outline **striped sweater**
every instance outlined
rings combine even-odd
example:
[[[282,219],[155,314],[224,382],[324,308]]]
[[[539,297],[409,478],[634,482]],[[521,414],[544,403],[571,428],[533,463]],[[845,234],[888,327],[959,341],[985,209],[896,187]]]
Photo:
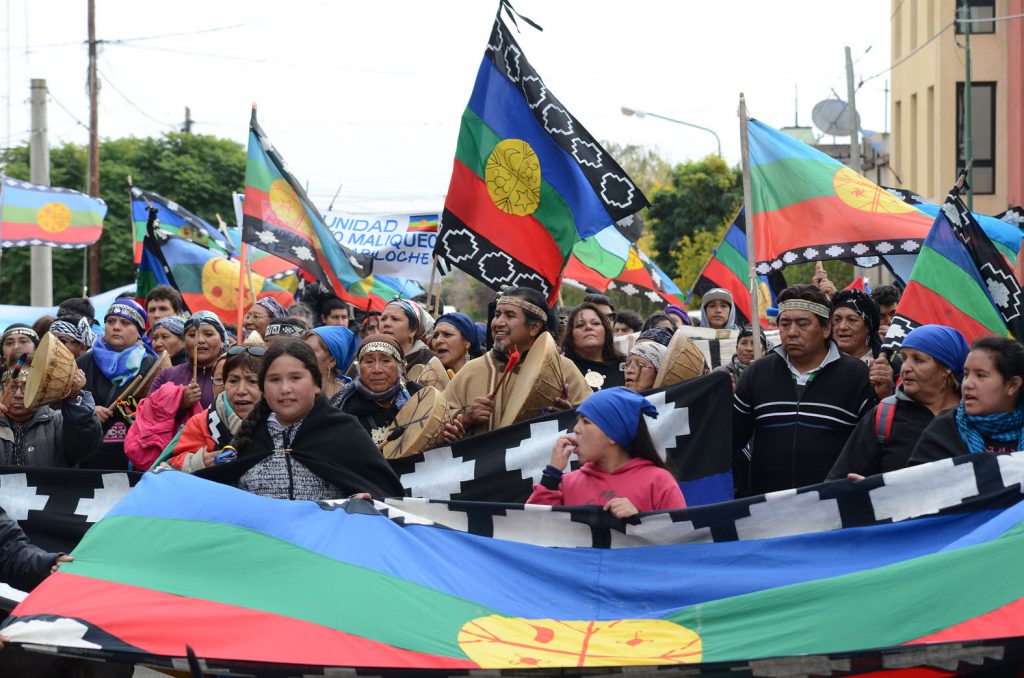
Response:
[[[804,486],[824,481],[859,419],[875,405],[876,398],[868,380],[868,368],[862,361],[840,354],[832,345],[829,356],[805,386],[799,386],[781,348],[750,365],[739,379],[734,398],[735,419],[734,446],[740,449],[752,438],[748,488],[739,488],[741,493],[754,495],[779,490]]]

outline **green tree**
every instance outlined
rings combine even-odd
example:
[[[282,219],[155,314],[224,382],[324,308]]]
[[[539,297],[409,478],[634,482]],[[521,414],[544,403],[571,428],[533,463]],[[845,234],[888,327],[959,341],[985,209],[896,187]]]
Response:
[[[713,230],[700,230],[690,235],[685,235],[672,250],[672,256],[676,266],[674,280],[684,292],[692,288],[698,276],[720,242],[730,224],[726,223]],[[690,303],[691,307],[698,308],[700,299],[695,296]]]
[[[678,165],[673,169],[670,184],[655,193],[649,212],[648,224],[654,235],[654,252],[649,254],[672,278],[680,277],[679,263],[673,252],[686,236],[692,238],[699,232],[716,232],[734,216],[742,202],[742,184],[740,171],[737,167],[730,168],[718,155],[710,155],[700,160],[691,161]],[[698,268],[704,264],[703,260],[696,264]]]
[[[236,142],[207,135],[168,133],[158,138],[126,138],[104,140],[100,146],[100,196],[108,206],[100,247],[101,274],[104,290],[134,282],[136,269],[132,261],[133,231],[127,180],[131,175],[134,185],[165,195],[214,224],[218,213],[224,216],[233,214],[231,193],[244,187],[246,157],[244,148]],[[27,304],[29,300],[29,247],[4,250],[0,272],[0,304]],[[51,149],[51,185],[86,191],[87,153],[85,147],[67,143]],[[84,250],[53,249],[53,282],[55,302],[81,294]],[[29,180],[29,146],[25,145],[4,151],[0,163],[5,164],[7,176]],[[103,290],[89,290],[93,294]]]

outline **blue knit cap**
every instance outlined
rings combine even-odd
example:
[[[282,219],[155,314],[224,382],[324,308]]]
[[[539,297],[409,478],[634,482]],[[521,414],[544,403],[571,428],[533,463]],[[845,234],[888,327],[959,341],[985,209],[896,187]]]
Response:
[[[104,317],[117,316],[125,319],[132,323],[137,329],[140,337],[145,336],[146,329],[146,325],[148,321],[148,316],[146,312],[138,303],[131,299],[126,298],[122,298],[115,301],[108,309]]]
[[[458,312],[442,314],[435,322],[435,327],[442,323],[448,323],[457,329],[470,344],[469,352],[473,356],[479,356],[482,352],[479,337],[476,326],[473,321],[468,315]]]
[[[930,356],[940,363],[951,369],[958,383],[962,382],[964,370],[964,364],[970,349],[966,341],[959,331],[950,327],[939,325],[922,325],[912,330],[904,339],[901,344],[901,348],[908,348],[918,350]]]
[[[585,416],[595,423],[608,437],[626,449],[631,449],[633,440],[636,436],[641,416],[646,415],[657,419],[658,412],[654,405],[644,397],[635,392],[623,387],[614,387],[600,390],[589,396],[577,409],[577,414]]]

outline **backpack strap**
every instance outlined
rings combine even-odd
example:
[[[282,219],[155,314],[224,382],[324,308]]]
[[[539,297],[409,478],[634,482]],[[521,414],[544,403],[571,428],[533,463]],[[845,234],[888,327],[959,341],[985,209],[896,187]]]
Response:
[[[889,396],[880,401],[875,411],[875,437],[878,445],[884,445],[889,439],[894,421],[897,402],[895,396]]]

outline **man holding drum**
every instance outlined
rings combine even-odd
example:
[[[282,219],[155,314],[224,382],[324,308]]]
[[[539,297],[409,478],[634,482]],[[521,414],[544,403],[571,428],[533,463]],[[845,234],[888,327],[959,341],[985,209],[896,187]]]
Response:
[[[518,287],[502,291],[496,300],[490,326],[494,348],[481,357],[469,361],[455,376],[444,392],[455,421],[446,427],[446,437],[450,440],[487,431],[540,414],[540,410],[554,411],[575,407],[593,392],[576,366],[557,351],[553,338],[557,331],[557,316],[548,309],[543,294],[530,288]],[[506,374],[510,355],[518,349],[519,362]]]

